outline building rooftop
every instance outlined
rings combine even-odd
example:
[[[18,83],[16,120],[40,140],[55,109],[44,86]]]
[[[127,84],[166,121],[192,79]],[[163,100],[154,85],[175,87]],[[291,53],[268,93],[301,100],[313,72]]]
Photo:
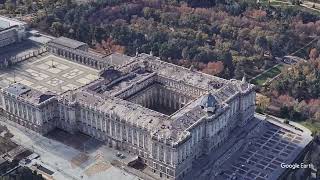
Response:
[[[224,84],[228,82],[229,81],[218,77],[199,72],[192,69],[185,68],[181,66],[176,65],[162,61],[159,58],[145,54],[140,54],[138,58],[141,60],[139,61],[144,61],[148,62],[153,71],[158,73],[159,75],[173,79],[177,81],[185,82],[186,83],[192,86],[193,86],[204,89],[212,88],[213,89],[217,89],[221,88]]]
[[[64,94],[59,100],[70,102],[76,102],[83,106],[87,106],[105,113],[110,115],[114,119],[127,121],[128,123],[135,124],[139,126],[143,127],[151,131],[155,130],[161,122],[164,122],[170,118],[167,115],[148,109],[140,105],[129,102],[118,98],[112,97],[105,97],[101,95],[97,94],[93,94],[83,91],[79,90],[74,92],[70,91]],[[124,114],[127,116],[123,116]],[[119,118],[122,116],[123,118]]]
[[[88,44],[78,41],[68,38],[64,37],[60,36],[62,37],[56,38],[49,42],[64,46],[69,48],[76,49],[82,46],[86,45]]]
[[[4,16],[0,16],[0,30],[9,28],[15,26],[19,26],[26,25],[26,23],[15,19],[9,18]]]
[[[116,53],[112,53],[114,54],[110,54],[109,56],[104,57],[105,60],[110,62],[112,64],[116,65],[116,66],[124,64],[129,61],[132,57],[122,54]]]
[[[11,85],[5,89],[5,90],[11,94],[16,95],[14,96],[19,96],[32,90],[31,89],[31,88],[28,87],[22,84],[18,83]]]
[[[108,114],[112,114],[118,117],[122,117],[126,113],[125,120],[137,125],[138,126],[148,128],[155,138],[166,139],[166,143],[175,143],[187,136],[187,131],[209,114],[208,109],[212,108],[211,115],[220,115],[228,106],[228,101],[237,94],[252,90],[253,86],[245,82],[234,80],[226,80],[194,71],[191,69],[185,68],[161,61],[155,57],[145,54],[141,54],[137,56],[129,59],[128,61],[117,69],[108,69],[101,74],[101,79],[85,87],[74,92],[74,99],[72,100],[72,95],[67,93],[60,100],[74,101],[90,106]],[[183,107],[169,116],[138,104],[130,102],[126,99],[135,95],[138,87],[138,92],[143,93],[143,90],[148,88],[157,83],[165,89],[169,88],[170,90],[180,94],[186,94],[177,87],[188,88],[191,92],[186,93],[190,98]],[[210,101],[206,110],[200,107],[203,98],[207,97],[210,93]],[[143,86],[138,85],[145,83]],[[175,82],[175,84],[170,83]]]
[[[101,76],[105,76],[103,80],[96,83],[89,87],[89,90],[93,91],[100,94],[104,94],[110,96],[116,96],[127,89],[131,88],[141,81],[143,81],[153,75],[151,72],[140,69],[137,69],[127,74],[125,74],[119,71],[115,70],[108,70],[104,72]]]
[[[55,96],[56,95],[50,92],[44,93],[43,93],[37,90],[33,89],[29,87],[19,83],[15,83],[4,89],[4,91],[8,92],[10,94],[23,98],[24,100],[33,104],[39,104]]]

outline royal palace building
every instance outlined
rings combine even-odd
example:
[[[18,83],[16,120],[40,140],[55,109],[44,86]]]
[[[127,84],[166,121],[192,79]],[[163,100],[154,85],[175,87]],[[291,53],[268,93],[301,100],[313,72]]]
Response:
[[[99,78],[84,85],[64,92],[39,91],[30,86],[19,83],[14,83],[1,90],[1,105],[9,119],[39,133],[44,134],[57,127],[72,133],[80,131],[104,142],[115,148],[138,156],[141,161],[146,164],[150,171],[159,177],[171,179],[182,179],[192,167],[192,162],[201,156],[219,148],[226,140],[235,128],[244,126],[253,118],[255,109],[255,93],[253,85],[246,82],[245,77],[242,81],[236,80],[227,80],[195,71],[194,68],[186,68],[162,61],[151,54],[138,54],[134,57],[127,57],[117,54],[106,56],[89,51],[87,44],[62,37],[51,41],[47,45],[47,51],[54,56],[95,69],[99,72]]]

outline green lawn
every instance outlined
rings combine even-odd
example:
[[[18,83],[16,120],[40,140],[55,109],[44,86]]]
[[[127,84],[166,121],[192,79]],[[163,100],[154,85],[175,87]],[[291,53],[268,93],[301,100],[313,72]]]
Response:
[[[320,123],[313,123],[305,121],[301,122],[299,122],[299,123],[307,128],[314,134],[317,132],[320,132]]]
[[[270,3],[271,6],[295,6],[293,5],[289,2],[285,0],[271,0]],[[261,4],[266,5],[270,4],[268,2],[268,0],[261,0],[261,2],[260,0]]]
[[[258,77],[252,80],[251,83],[255,84],[256,85],[262,86],[268,79],[271,79],[281,73],[281,70],[284,65],[280,64],[278,64],[278,65],[270,69],[262,74]]]

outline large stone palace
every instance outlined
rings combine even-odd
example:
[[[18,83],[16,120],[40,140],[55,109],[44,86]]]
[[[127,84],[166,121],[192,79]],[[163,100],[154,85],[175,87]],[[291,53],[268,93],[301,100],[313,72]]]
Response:
[[[157,177],[172,179],[183,179],[187,172],[192,169],[192,162],[197,160],[201,155],[210,153],[220,147],[226,140],[235,128],[242,127],[254,117],[255,105],[255,95],[254,86],[246,82],[244,77],[242,81],[236,80],[227,80],[195,71],[194,68],[186,68],[162,61],[151,54],[138,54],[134,57],[130,57],[114,54],[107,56],[89,51],[87,44],[66,38],[60,37],[47,43],[46,48],[51,58],[62,59],[97,71],[98,77],[78,86],[64,91],[59,85],[59,77],[55,79],[57,84],[52,83],[52,88],[59,89],[54,91],[49,89],[41,90],[38,86],[27,84],[26,80],[19,82],[14,81],[1,90],[1,106],[10,120],[39,133],[44,134],[57,127],[72,133],[79,131],[105,142],[114,148],[128,152],[138,156]],[[61,71],[63,65],[55,65],[53,61],[47,63],[48,71],[55,73]],[[47,78],[42,71],[34,78]],[[34,75],[34,71],[28,70],[25,76]],[[45,65],[37,66],[43,69]]]

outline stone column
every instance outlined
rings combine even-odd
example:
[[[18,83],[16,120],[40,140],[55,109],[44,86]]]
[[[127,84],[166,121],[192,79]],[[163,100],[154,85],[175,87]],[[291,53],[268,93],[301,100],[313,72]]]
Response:
[[[137,146],[140,147],[140,134],[138,130],[136,131],[137,133],[136,132],[137,139]]]
[[[26,115],[26,119],[29,121],[31,121],[31,119],[29,119],[29,114],[28,107],[29,106],[25,105]]]
[[[173,101],[174,105],[174,109],[178,109],[179,103],[178,105],[178,101],[177,98],[178,100],[177,96],[179,95],[174,93],[173,96],[174,96]]]
[[[163,161],[166,165],[166,147],[164,147],[163,150]]]
[[[110,130],[109,126],[110,128],[109,124],[109,120],[107,117],[105,120],[106,125],[105,123],[105,130],[107,135],[109,135],[110,131],[108,130]]]
[[[143,149],[145,149],[145,134],[143,132],[142,137],[142,142],[143,140],[142,145]]]
[[[159,105],[163,105],[163,99],[165,99],[160,97],[164,97],[163,91],[160,87],[159,89],[159,93],[158,96],[155,96],[159,99],[158,100]]]
[[[126,137],[127,141],[129,141],[129,128],[131,127],[127,126],[126,129],[126,135],[127,139]]]
[[[142,97],[142,101],[141,105],[145,107],[146,105],[146,101],[147,97],[146,99],[146,93],[143,93]]]
[[[160,160],[160,145],[157,145],[157,155],[156,159],[159,160]]]
[[[132,145],[134,145],[134,127],[132,127],[131,133]]]
[[[107,134],[106,131],[106,127],[107,123],[106,125],[106,120],[102,114],[102,119],[101,120],[103,124],[102,127],[102,131],[105,133],[103,134]]]
[[[122,150],[122,140],[123,142],[122,133],[122,126],[120,122],[119,123],[119,132],[120,136],[119,134],[120,142],[118,142],[118,145],[121,150]]]
[[[118,125],[117,127],[118,123],[114,123],[115,136],[117,140],[119,138],[118,135],[119,134],[118,131]]]
[[[150,107],[150,96],[152,89],[150,89],[146,94],[146,103],[145,101],[146,105],[145,107]]]
[[[112,138],[112,120],[110,118],[108,124],[109,132],[109,134]]]

